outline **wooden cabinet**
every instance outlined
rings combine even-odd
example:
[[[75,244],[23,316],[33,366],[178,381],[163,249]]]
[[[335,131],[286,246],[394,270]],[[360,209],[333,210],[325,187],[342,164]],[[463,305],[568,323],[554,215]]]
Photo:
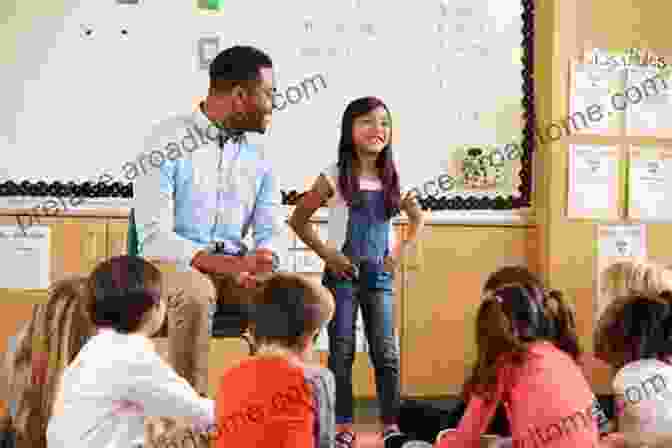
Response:
[[[108,257],[117,256],[127,254],[128,219],[121,220],[111,219],[107,221],[107,251]]]
[[[395,284],[395,322],[400,344],[402,395],[407,396],[433,396],[457,393],[476,355],[473,326],[483,283],[489,273],[506,264],[529,264],[535,257],[536,231],[534,227],[516,227],[428,225],[424,233],[421,246],[411,250],[405,264],[397,273]],[[32,225],[46,225],[51,229],[50,274],[52,282],[70,275],[88,275],[95,265],[108,257],[125,254],[129,221],[121,215],[108,216],[43,217]],[[4,351],[8,336],[14,335],[20,326],[30,315],[32,305],[46,299],[46,290],[13,291],[0,289],[0,305],[6,320],[0,327],[0,347]],[[211,388],[215,387],[222,370],[248,355],[246,345],[236,340],[213,338],[211,346]],[[359,398],[372,398],[376,396],[375,375],[368,353],[356,353],[353,369],[354,395]],[[0,225],[18,225],[15,216],[0,216]],[[321,362],[326,367],[328,354],[323,352],[318,355]],[[174,265],[161,265],[160,269],[165,272],[175,269]],[[320,273],[305,273],[311,278],[320,282]]]
[[[402,393],[406,396],[442,396],[459,393],[467,372],[476,358],[474,323],[481,296],[481,289],[488,275],[504,265],[527,264],[529,247],[528,239],[534,237],[535,229],[520,227],[484,227],[428,226],[425,232],[421,263],[409,262],[404,288],[402,338]]]

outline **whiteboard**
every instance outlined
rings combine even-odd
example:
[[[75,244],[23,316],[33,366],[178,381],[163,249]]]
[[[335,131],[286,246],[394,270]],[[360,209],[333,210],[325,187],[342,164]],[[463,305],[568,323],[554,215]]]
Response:
[[[222,12],[204,14],[197,9],[197,0],[139,0],[138,5],[119,5],[113,0],[50,0],[49,4],[13,1],[16,7],[1,30],[3,41],[16,44],[3,54],[3,78],[0,108],[0,143],[4,156],[2,176],[15,180],[77,182],[96,180],[105,172],[125,184],[123,164],[136,158],[153,125],[174,115],[189,113],[198,100],[207,94],[208,74],[199,64],[198,39],[218,37],[220,50],[236,44],[254,45],[268,53],[275,63],[276,86],[281,93],[314,75],[322,74],[326,84],[309,97],[274,113],[272,126],[266,135],[252,135],[249,141],[263,145],[265,155],[272,161],[281,189],[302,191],[327,164],[336,161],[341,118],[347,104],[360,96],[379,96],[390,108],[393,126],[393,148],[405,188],[416,186],[441,174],[450,162],[451,153],[458,145],[504,145],[521,139],[522,64],[520,60],[522,40],[521,0],[463,0],[410,2],[374,0],[308,0],[274,1],[224,0]]]

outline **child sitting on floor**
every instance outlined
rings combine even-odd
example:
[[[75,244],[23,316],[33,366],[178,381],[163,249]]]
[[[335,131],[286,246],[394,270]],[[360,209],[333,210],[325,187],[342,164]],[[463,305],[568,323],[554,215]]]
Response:
[[[157,268],[140,258],[120,255],[98,265],[90,275],[88,287],[93,297],[89,310],[92,321],[99,332],[89,340],[63,374],[57,387],[51,416],[47,428],[47,447],[52,448],[116,447],[123,448],[145,446],[145,417],[192,418],[194,423],[205,425],[214,423],[214,401],[202,397],[159,356],[150,338],[162,327],[166,312],[166,303],[161,300],[161,275]]]
[[[668,389],[672,386],[672,305],[668,299],[654,296],[633,295],[628,297],[619,298],[618,310],[609,313],[609,320],[604,322],[600,330],[600,352],[603,359],[618,371],[613,379],[613,387],[615,395],[619,429],[627,446],[668,446],[672,441],[672,391]]]
[[[335,441],[335,380],[330,370],[309,364],[314,342],[321,329],[331,320],[335,306],[333,296],[326,288],[297,274],[277,273],[267,280],[256,298],[250,314],[252,318],[251,332],[257,351],[255,356],[226,371],[221,380],[217,396],[216,413],[217,425],[216,430],[217,448],[333,448]]]
[[[600,339],[606,332],[602,330],[604,325],[614,321],[614,315],[619,312],[626,302],[633,296],[640,295],[648,297],[668,296],[672,297],[672,269],[663,267],[659,263],[639,261],[625,261],[612,264],[601,275],[601,286],[598,314],[599,318],[594,333],[595,337],[594,346],[596,350],[595,354],[599,357],[603,347],[608,341]]]
[[[476,324],[477,344],[479,352],[478,362],[470,383],[470,400],[466,411],[456,430],[446,434],[437,445],[442,448],[459,447],[479,447],[481,437],[485,432],[500,402],[504,404],[511,429],[513,445],[522,447],[542,444],[551,448],[593,448],[598,442],[598,428],[594,416],[595,398],[580,368],[572,357],[552,343],[556,337],[566,331],[562,328],[555,328],[558,324],[569,325],[568,319],[558,319],[556,313],[567,307],[558,296],[552,297],[540,287],[521,283],[512,283],[500,286],[487,294],[478,311]]]
[[[484,297],[489,297],[492,292],[505,285],[515,283],[528,285],[534,291],[544,291],[544,299],[553,323],[550,338],[557,347],[566,353],[581,366],[581,352],[576,331],[574,312],[566,303],[560,291],[546,289],[538,278],[524,266],[511,265],[503,267],[491,274],[484,285]],[[400,417],[400,429],[410,436],[403,440],[399,440],[391,444],[386,444],[386,448],[396,448],[402,446],[409,439],[417,439],[434,442],[438,434],[446,433],[457,426],[466,409],[471,395],[473,377],[464,384],[462,402],[449,411],[429,404],[411,400],[403,402]],[[504,404],[500,402],[487,430],[487,434],[496,435],[510,440],[511,434]],[[602,434],[607,432],[609,423],[606,414],[595,397],[593,413]]]

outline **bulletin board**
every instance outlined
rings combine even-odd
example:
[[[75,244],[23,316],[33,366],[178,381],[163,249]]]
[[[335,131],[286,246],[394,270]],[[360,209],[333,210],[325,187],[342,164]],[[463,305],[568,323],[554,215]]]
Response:
[[[273,57],[278,94],[271,130],[265,135],[250,135],[251,140],[273,164],[286,203],[291,203],[329,163],[335,162],[343,112],[350,101],[363,96],[381,97],[392,113],[393,150],[404,189],[416,188],[426,209],[508,209],[530,207],[534,126],[526,120],[534,108],[531,58],[533,25],[532,2],[517,0],[463,0],[416,2],[392,2],[381,0],[296,0],[291,2],[228,0],[219,2],[190,0],[56,0],[49,5],[18,3],[2,31],[5,44],[13,48],[3,54],[3,100],[0,104],[0,146],[6,155],[0,175],[0,196],[43,196],[132,197],[132,187],[122,167],[145,150],[144,141],[154,126],[172,116],[189,113],[207,93],[209,61],[222,49],[238,44],[254,45]],[[199,9],[199,5],[220,5],[211,10]]]

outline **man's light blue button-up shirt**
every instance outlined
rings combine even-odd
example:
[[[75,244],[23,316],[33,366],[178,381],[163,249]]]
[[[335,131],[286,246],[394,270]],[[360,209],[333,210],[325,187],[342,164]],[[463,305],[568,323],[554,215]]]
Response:
[[[264,248],[270,249],[282,258],[286,256],[289,242],[288,227],[285,223],[286,213],[281,203],[281,195],[269,162],[264,158],[262,148],[246,142],[223,141],[220,132],[199,109],[189,116],[173,118],[158,124],[146,141],[145,150],[134,163],[138,174],[134,181],[134,209],[139,245],[139,253],[146,257],[159,257],[173,260],[187,267],[197,251],[214,247],[214,243],[221,243],[226,253],[240,254],[246,234],[251,230],[255,249]]]

